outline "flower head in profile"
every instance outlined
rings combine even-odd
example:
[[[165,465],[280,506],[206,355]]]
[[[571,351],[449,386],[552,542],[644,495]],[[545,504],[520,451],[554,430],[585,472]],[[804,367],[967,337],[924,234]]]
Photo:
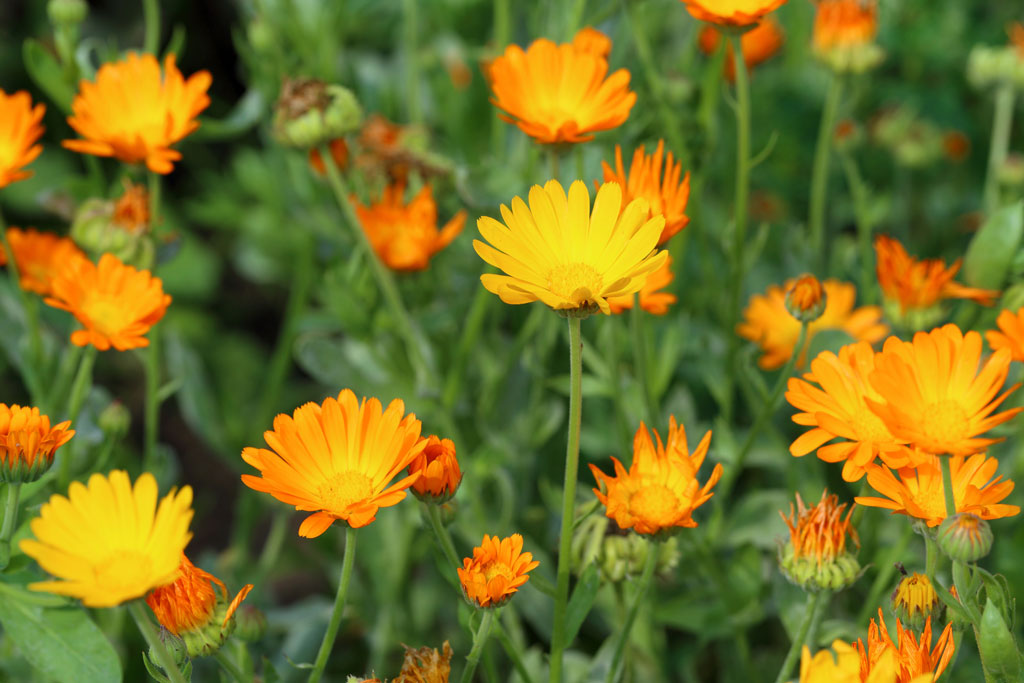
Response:
[[[353,204],[361,225],[378,257],[390,268],[401,271],[413,271],[426,269],[432,257],[451,243],[463,229],[466,216],[465,210],[461,210],[439,230],[437,226],[437,208],[430,185],[424,185],[413,199],[407,204],[403,201],[405,186],[401,184],[394,184],[385,188],[379,201],[367,207],[353,197]]]
[[[37,480],[52,465],[57,449],[67,443],[76,433],[70,428],[71,421],[65,421],[51,427],[50,417],[41,414],[39,408],[0,403],[0,483],[18,483]]]
[[[671,269],[672,261],[669,256],[660,268],[651,273],[639,293],[639,302],[642,309],[654,315],[664,315],[668,312],[668,308],[677,301],[676,295],[663,290],[671,284],[674,279],[674,274]],[[611,313],[616,314],[632,309],[634,301],[632,294],[608,298]]]
[[[878,623],[873,618],[869,626],[866,648],[860,639],[854,646],[860,656],[862,674],[884,667],[888,668],[890,653],[895,653],[897,666],[896,677],[882,680],[891,680],[895,683],[925,683],[939,678],[952,658],[955,648],[952,630],[952,622],[948,623],[932,648],[932,636],[931,617],[927,619],[920,636],[908,629],[897,618],[897,637],[894,642],[887,630],[881,608],[878,612]]]
[[[567,195],[557,180],[551,180],[543,188],[536,184],[529,192],[529,207],[519,196],[513,199],[511,208],[500,206],[504,225],[489,217],[478,219],[478,230],[490,244],[474,240],[474,249],[484,261],[506,273],[481,275],[482,285],[510,305],[541,301],[552,308],[570,314],[611,313],[608,298],[631,294],[643,288],[649,274],[662,266],[669,254],[655,251],[665,221],[661,216],[648,217],[648,204],[642,199],[633,200],[622,211],[622,191],[618,183],[606,183],[599,189],[591,212],[589,191],[583,181],[574,181]]]
[[[902,577],[891,597],[891,601],[894,614],[905,624],[917,631],[921,631],[930,617],[939,618],[943,609],[943,605],[927,575],[916,572]]]
[[[670,417],[668,435],[665,444],[655,430],[653,442],[645,424],[641,424],[634,438],[632,463],[628,472],[617,458],[613,457],[614,475],[610,476],[591,463],[590,468],[599,486],[594,491],[598,499],[606,508],[606,517],[615,520],[621,529],[632,529],[638,533],[651,535],[674,532],[681,528],[692,528],[697,526],[692,513],[713,496],[712,489],[721,477],[722,464],[716,464],[705,484],[701,485],[697,479],[697,474],[707,454],[712,432],[707,432],[691,454],[688,450],[685,428]]]
[[[782,367],[793,354],[799,338],[801,323],[789,313],[786,307],[786,295],[796,284],[796,279],[790,279],[781,286],[775,285],[769,286],[765,294],[754,294],[744,312],[744,321],[737,326],[736,331],[740,336],[757,343],[764,351],[758,362],[762,368],[770,370]],[[877,306],[866,306],[854,309],[857,288],[852,284],[830,279],[822,283],[827,304],[821,316],[807,326],[807,343],[820,331],[832,329],[842,330],[855,339],[872,343],[881,339],[888,332],[888,327],[880,321],[881,311]],[[802,366],[804,361],[800,358],[797,365]]]
[[[859,541],[856,531],[851,524],[852,506],[843,514],[847,507],[847,503],[839,504],[837,494],[830,495],[825,489],[818,504],[807,507],[800,496],[796,494],[796,510],[791,503],[789,516],[779,512],[789,531],[789,543],[779,547],[779,560],[781,569],[789,580],[807,590],[839,590],[851,584],[859,577],[861,570],[854,551],[846,546],[848,540],[859,547]]]
[[[116,225],[133,234],[145,232],[150,226],[151,222],[149,193],[144,185],[131,183],[125,180],[123,194],[115,201],[113,211],[112,220]]]
[[[462,480],[462,474],[456,455],[456,447],[451,439],[441,439],[435,435],[431,435],[420,453],[409,465],[409,474],[419,473],[419,477],[412,485],[412,491],[419,499],[436,504],[444,503],[454,496]]]
[[[164,315],[172,297],[164,293],[161,280],[155,277],[147,270],[139,270],[122,262],[114,255],[106,252],[96,265],[86,258],[71,259],[51,280],[51,295],[44,300],[48,305],[71,312],[84,328],[71,333],[71,342],[79,346],[93,345],[103,352],[112,347],[120,351],[148,346],[149,340],[144,336]]]
[[[322,534],[338,519],[356,529],[372,523],[379,508],[393,506],[405,498],[407,489],[421,475],[417,472],[391,483],[421,453],[427,442],[420,438],[421,422],[412,414],[405,415],[404,401],[395,399],[384,409],[377,398],[358,400],[351,390],[344,388],[336,399],[329,397],[321,404],[308,403],[296,409],[291,417],[280,413],[274,420],[273,429],[263,434],[269,449],[246,447],[241,458],[261,472],[261,477],[243,474],[242,483],[255,490],[265,492],[299,510],[313,513],[301,523],[299,536],[314,538]]]
[[[28,92],[20,91],[8,95],[0,88],[0,188],[31,176],[32,172],[23,169],[38,157],[42,150],[41,145],[36,144],[44,129],[41,123],[46,108],[42,103],[33,106]]]
[[[54,276],[70,262],[86,258],[84,253],[71,239],[51,233],[38,231],[32,228],[23,229],[12,227],[7,229],[7,236],[19,274],[19,282],[22,289],[46,296],[52,293],[51,283]],[[6,254],[0,253],[3,257],[1,262],[6,261]]]
[[[181,555],[192,535],[188,530],[192,517],[192,489],[187,486],[171,492],[158,502],[157,480],[149,473],[141,474],[133,486],[126,472],[115,469],[107,476],[93,473],[87,484],[72,482],[67,497],[54,493],[30,525],[34,538],[20,541],[20,549],[38,562],[42,569],[58,579],[33,583],[29,588],[79,598],[87,607],[111,607],[144,595],[153,589],[172,583],[178,576]]]
[[[211,103],[207,91],[211,83],[211,75],[206,71],[200,71],[185,79],[175,64],[175,55],[169,54],[164,61],[163,71],[154,55],[129,53],[122,61],[101,65],[94,82],[82,81],[72,104],[73,115],[67,119],[69,124],[82,138],[64,141],[62,146],[77,152],[105,157],[115,157],[125,163],[144,163],[154,173],[167,174],[173,170],[173,162],[181,160],[181,153],[171,147],[199,127],[195,117]]]
[[[813,35],[813,49],[816,56],[837,72],[854,72],[861,73],[877,66],[884,59],[884,51],[874,41],[877,31],[877,5],[875,0],[818,0]]]
[[[855,646],[838,639],[831,644],[831,650],[821,650],[812,657],[809,649],[805,644],[802,649],[799,683],[897,683],[897,652],[890,649],[880,653],[875,662],[866,670],[862,670],[862,656]],[[914,683],[932,683],[928,680],[915,680]]]
[[[763,17],[784,4],[787,0],[679,0],[685,3],[687,9],[691,15],[700,20],[720,25],[737,27],[746,26],[760,22]]]
[[[928,332],[917,332],[910,343],[895,337],[888,338],[875,360],[875,367],[870,376],[870,384],[882,400],[867,399],[869,405],[895,437],[929,453],[963,455],[979,452],[1001,439],[979,438],[981,434],[1012,418],[1024,409],[1019,407],[996,413],[996,409],[1019,384],[998,395],[1009,373],[1010,351],[998,350],[981,365],[982,342],[980,333],[970,331],[965,335],[952,323]]]
[[[749,70],[774,56],[784,44],[785,36],[780,25],[772,17],[768,16],[753,28],[742,34],[740,42],[745,66]],[[706,25],[699,34],[698,45],[706,55],[712,55],[717,50],[722,38],[721,32],[710,25]],[[725,75],[730,82],[736,81],[735,60],[732,43],[726,43]]]
[[[621,146],[615,145],[615,170],[606,162],[602,161],[604,182],[617,182],[623,190],[623,203],[627,204],[640,197],[648,202],[649,217],[660,215],[664,217],[665,223],[658,241],[659,246],[685,228],[689,221],[685,213],[690,191],[690,176],[688,171],[681,179],[682,167],[681,162],[675,161],[671,152],[664,154],[664,141],[660,140],[653,155],[646,155],[643,146],[635,148],[628,175],[624,170]]]
[[[990,330],[985,332],[986,339],[993,352],[1004,348],[1009,350],[1013,361],[1024,362],[1024,306],[1015,312],[1007,310],[1001,311],[996,320],[998,330]]]
[[[485,534],[480,546],[473,549],[473,558],[464,558],[462,568],[456,568],[465,596],[479,608],[490,608],[502,606],[529,578],[528,573],[539,565],[529,552],[522,552],[523,538],[519,533],[503,539]]]
[[[504,112],[500,117],[507,122],[515,124],[538,143],[577,143],[592,139],[594,132],[616,128],[626,120],[636,100],[636,94],[629,90],[630,73],[625,69],[620,69],[608,76],[609,64],[603,53],[605,47],[592,36],[593,29],[584,29],[585,34],[572,43],[556,44],[546,39],[537,39],[525,51],[517,45],[509,45],[502,55],[493,60],[487,69],[487,77],[493,93],[492,103]]]

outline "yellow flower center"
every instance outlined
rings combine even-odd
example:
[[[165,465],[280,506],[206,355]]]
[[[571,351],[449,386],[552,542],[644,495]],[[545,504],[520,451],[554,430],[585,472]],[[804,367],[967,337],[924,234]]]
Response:
[[[858,441],[870,443],[881,443],[892,442],[893,438],[881,419],[865,406],[860,406],[850,415],[850,424],[858,437]]]
[[[87,299],[82,306],[82,311],[97,331],[104,335],[116,334],[125,328],[129,321],[129,315],[123,302],[100,296],[95,296]]]
[[[152,564],[150,559],[146,554],[132,550],[117,550],[92,567],[95,580],[95,585],[105,591],[120,594],[138,591],[140,594],[153,587]]]
[[[673,522],[681,507],[681,502],[674,492],[666,486],[659,484],[651,484],[641,488],[629,499],[629,510],[632,515],[645,521],[657,524],[669,524]]]
[[[497,576],[501,576],[509,582],[513,581],[515,577],[509,566],[501,562],[496,561],[492,561],[481,567],[481,571],[487,583]]]
[[[364,474],[356,471],[344,471],[334,475],[321,484],[318,491],[324,510],[329,511],[343,511],[353,504],[370,498],[373,494],[372,480]]]
[[[555,294],[578,303],[590,300],[600,292],[603,284],[601,275],[591,265],[583,263],[570,263],[554,267],[547,273],[548,289]]]
[[[920,431],[929,437],[933,445],[938,444],[954,444],[969,437],[969,417],[959,402],[947,399],[926,406],[920,418]]]

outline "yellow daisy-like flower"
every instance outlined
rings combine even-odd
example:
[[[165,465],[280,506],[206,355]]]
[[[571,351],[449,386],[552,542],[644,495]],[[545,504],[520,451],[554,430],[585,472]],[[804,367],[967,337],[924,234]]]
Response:
[[[417,472],[391,483],[422,451],[428,441],[420,438],[421,422],[412,414],[405,415],[404,401],[395,399],[383,410],[377,398],[358,400],[351,390],[343,389],[337,399],[328,397],[322,404],[308,403],[296,409],[291,417],[281,413],[274,419],[273,430],[265,432],[264,437],[271,450],[249,447],[243,450],[241,458],[261,472],[261,477],[242,475],[243,483],[253,489],[267,493],[299,510],[313,512],[300,526],[299,535],[310,538],[318,537],[339,519],[355,529],[373,523],[379,508],[393,506],[405,498],[406,491],[421,475]]]
[[[645,199],[648,203],[650,216],[661,215],[666,221],[658,241],[659,246],[685,228],[689,221],[685,211],[690,191],[690,177],[688,171],[681,179],[682,165],[674,160],[671,152],[664,154],[664,141],[660,140],[653,155],[646,155],[643,145],[635,149],[628,176],[623,166],[622,151],[618,144],[615,148],[615,169],[602,160],[604,182],[618,182],[623,189],[625,204],[637,198]],[[664,176],[662,162],[664,158]]]
[[[667,257],[663,265],[648,276],[646,282],[639,292],[640,308],[654,315],[664,315],[668,312],[668,308],[677,301],[676,295],[661,290],[670,285],[674,279],[674,274],[671,269],[672,262],[671,257]],[[634,298],[631,294],[608,298],[611,314],[617,314],[633,308]]]
[[[998,330],[990,330],[985,332],[985,337],[993,351],[1005,348],[1009,350],[1013,361],[1024,361],[1024,306],[1015,312],[1007,310],[1001,311],[996,320]]]
[[[150,473],[142,473],[133,487],[126,471],[114,470],[108,476],[93,474],[86,485],[72,481],[67,497],[54,494],[30,525],[34,538],[22,540],[19,547],[46,571],[59,579],[30,584],[30,589],[70,596],[81,600],[87,607],[111,607],[144,595],[151,590],[172,582],[177,578],[181,556],[192,535],[188,528],[192,518],[192,489],[186,485],[179,491],[173,490],[157,503],[158,490],[156,479]]]
[[[175,635],[179,635],[204,628],[214,620],[219,601],[227,606],[225,614],[218,626],[222,629],[229,623],[238,607],[252,589],[252,584],[245,585],[231,602],[227,603],[227,589],[223,582],[213,575],[195,566],[188,557],[182,554],[179,575],[172,583],[156,588],[146,597],[146,601],[162,626]],[[220,599],[214,589],[214,585],[220,590]]]
[[[473,549],[473,558],[464,558],[462,567],[456,570],[466,597],[480,607],[489,608],[502,606],[529,578],[528,573],[538,566],[539,562],[533,561],[531,552],[522,553],[523,539],[520,534],[514,534],[510,537],[503,539],[485,534],[481,545]]]
[[[590,468],[598,484],[594,491],[598,499],[606,507],[606,517],[615,520],[621,529],[631,529],[641,534],[656,534],[660,532],[697,527],[692,512],[712,497],[711,489],[717,484],[722,472],[722,464],[716,464],[707,482],[702,487],[697,480],[697,473],[707,454],[711,438],[711,431],[706,433],[691,455],[688,451],[685,428],[670,417],[667,442],[663,444],[658,433],[654,430],[655,445],[644,423],[637,430],[634,440],[632,464],[628,472],[617,458],[612,457],[615,475],[610,477],[591,463]]]
[[[648,217],[647,201],[635,199],[622,211],[622,191],[618,183],[606,183],[599,189],[591,212],[589,191],[583,181],[575,181],[570,187],[568,197],[557,180],[551,180],[543,188],[536,184],[529,192],[529,207],[519,196],[513,199],[511,209],[502,204],[501,212],[505,225],[489,217],[478,219],[479,232],[490,244],[474,240],[474,247],[480,258],[507,274],[485,274],[481,276],[482,285],[510,305],[540,301],[557,310],[611,313],[609,298],[631,294],[640,290],[647,281],[647,275],[661,267],[667,261],[668,253],[654,251],[665,221],[662,216]]]
[[[85,254],[71,239],[31,228],[23,230],[12,226],[7,231],[7,236],[18,269],[20,286],[25,290],[46,296],[52,293],[52,278],[72,260],[87,258]],[[7,261],[0,248],[0,263]]]
[[[853,646],[841,640],[834,640],[830,650],[821,650],[812,657],[809,649],[805,644],[802,649],[799,683],[897,683],[897,652],[890,649],[881,653],[869,671],[862,671],[861,665],[862,659],[860,652]],[[916,681],[913,683],[931,683],[930,679],[926,681]]]
[[[50,417],[40,414],[39,408],[0,403],[0,482],[16,483],[35,480],[51,467],[57,450],[71,439],[76,432],[70,428],[71,421],[65,421],[51,427]]]
[[[185,79],[175,64],[175,55],[169,54],[164,61],[163,74],[155,57],[149,54],[130,53],[121,61],[105,64],[97,72],[95,82],[82,81],[72,104],[73,114],[67,122],[83,139],[65,140],[62,146],[77,152],[118,159],[127,163],[145,162],[148,168],[155,173],[168,174],[173,170],[173,162],[181,159],[181,154],[170,147],[200,127],[195,117],[209,105],[210,100],[206,93],[212,80],[208,71],[200,71]]]
[[[882,400],[867,399],[868,405],[882,420],[893,436],[929,453],[963,455],[979,452],[1001,439],[977,438],[981,434],[1013,417],[1024,409],[1019,407],[992,414],[1019,383],[999,395],[1007,377],[1012,356],[1007,349],[998,350],[978,369],[981,358],[982,342],[979,332],[970,331],[965,335],[952,323],[927,333],[918,332],[909,343],[892,336],[886,340],[883,350],[875,357],[875,367],[870,376],[870,383]]]
[[[38,157],[42,150],[42,146],[35,144],[45,129],[40,124],[45,111],[44,104],[37,104],[33,107],[29,94],[23,90],[9,95],[0,88],[0,188],[31,176],[33,172],[22,169]]]
[[[760,22],[763,17],[784,4],[787,0],[679,0],[685,3],[687,9],[691,15],[700,20],[725,26],[747,26]]]

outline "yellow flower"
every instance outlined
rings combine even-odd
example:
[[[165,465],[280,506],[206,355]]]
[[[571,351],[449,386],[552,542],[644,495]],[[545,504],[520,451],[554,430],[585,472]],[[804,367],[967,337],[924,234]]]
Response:
[[[799,683],[896,683],[897,667],[897,653],[893,650],[883,651],[868,673],[861,669],[862,658],[858,650],[853,646],[840,640],[834,640],[831,647],[833,651],[821,650],[812,657],[809,649],[805,644],[802,649]],[[923,680],[914,683],[925,683]]]
[[[32,228],[23,230],[12,226],[7,231],[7,236],[18,269],[20,286],[25,290],[45,296],[52,293],[52,281],[55,275],[71,261],[86,258],[84,253],[71,239],[51,233],[40,232]],[[2,254],[1,262],[6,261],[6,254]]]
[[[687,9],[691,15],[700,20],[725,26],[746,26],[760,22],[765,15],[781,6],[787,0],[679,0],[685,3]]]
[[[891,598],[893,611],[899,619],[918,630],[923,627],[927,618],[933,616],[937,618],[941,612],[943,606],[931,582],[925,574],[920,574],[916,572],[902,577]]]
[[[409,474],[419,473],[419,477],[412,485],[413,493],[420,499],[435,503],[442,503],[450,499],[456,492],[462,479],[462,475],[456,455],[456,449],[452,440],[431,435],[420,453],[408,467]]]
[[[1009,350],[1013,361],[1024,361],[1024,306],[1014,313],[1008,310],[1001,311],[996,320],[998,331],[994,330],[986,331],[985,336],[993,352],[1005,348]]]
[[[151,590],[172,582],[177,578],[181,556],[192,535],[188,529],[192,516],[192,489],[186,485],[179,491],[173,490],[157,503],[158,490],[155,478],[149,473],[140,474],[133,487],[126,472],[116,469],[107,476],[93,473],[86,485],[72,481],[67,497],[55,493],[42,507],[39,515],[30,526],[35,539],[21,540],[20,549],[37,561],[44,571],[60,579],[33,583],[29,588],[79,598],[87,607],[111,607],[144,595]]]
[[[52,465],[56,450],[68,442],[75,434],[74,430],[69,429],[71,422],[65,421],[52,427],[48,416],[42,415],[37,407],[25,407],[15,404],[9,405],[0,402],[0,482],[20,483],[37,479]]]
[[[271,450],[248,447],[243,450],[241,458],[261,472],[261,477],[242,474],[243,483],[253,489],[267,493],[299,510],[314,512],[301,523],[299,536],[314,538],[325,532],[334,521],[342,520],[355,529],[373,523],[379,508],[393,506],[405,498],[407,489],[421,475],[417,472],[390,484],[422,451],[428,441],[420,438],[421,422],[412,414],[406,415],[403,401],[396,399],[384,411],[377,398],[364,399],[360,404],[351,390],[343,389],[337,399],[328,397],[322,404],[308,403],[296,409],[291,417],[281,413],[274,419],[273,430],[265,432],[264,437]]]
[[[33,172],[22,170],[42,152],[42,146],[35,144],[45,129],[40,124],[45,111],[44,104],[38,104],[33,107],[28,92],[20,91],[9,95],[0,88],[0,188],[31,176]]]
[[[650,274],[639,293],[640,306],[644,310],[655,315],[663,315],[667,313],[669,306],[677,301],[676,295],[661,290],[671,284],[674,279],[674,274],[671,269],[672,261],[668,256],[662,266]],[[625,310],[632,309],[634,300],[633,294],[608,298],[611,314],[618,314]]]
[[[654,154],[647,156],[642,146],[635,149],[628,176],[624,170],[621,147],[615,146],[615,170],[602,160],[604,182],[616,182],[623,188],[624,196],[623,201],[627,204],[638,197],[648,201],[650,217],[660,215],[664,217],[665,223],[658,241],[659,246],[686,227],[690,219],[684,214],[690,191],[689,172],[680,180],[682,169],[680,162],[674,161],[672,153],[664,154],[664,141],[660,139]],[[664,156],[664,176],[662,172],[662,162]]]
[[[660,216],[649,218],[646,200],[634,200],[620,213],[623,192],[617,183],[606,183],[599,189],[591,213],[589,193],[583,181],[574,181],[567,196],[558,181],[551,180],[543,188],[536,185],[529,192],[530,207],[519,197],[513,198],[511,210],[502,204],[501,212],[505,225],[487,216],[477,220],[480,233],[490,244],[475,240],[474,247],[480,257],[506,274],[485,274],[480,277],[483,286],[509,304],[522,304],[539,300],[556,310],[611,313],[608,298],[635,293],[643,287],[649,274],[663,265],[669,253],[654,251],[665,220]]]
[[[163,74],[154,55],[129,53],[124,60],[103,65],[97,72],[95,82],[82,81],[72,104],[73,114],[67,122],[83,139],[65,140],[62,146],[77,152],[118,159],[127,163],[145,162],[148,168],[155,173],[168,174],[173,170],[173,162],[181,159],[181,154],[170,147],[197,129],[200,124],[194,118],[210,104],[206,93],[211,83],[211,75],[206,71],[197,72],[185,80],[176,66],[173,53],[165,57]]]
[[[498,607],[504,604],[529,578],[527,574],[540,564],[533,560],[531,552],[522,553],[523,539],[520,534],[514,534],[510,537],[501,540],[496,536],[490,537],[485,534],[482,543],[473,550],[473,558],[464,558],[462,568],[456,568],[464,592],[467,598],[481,608]]]

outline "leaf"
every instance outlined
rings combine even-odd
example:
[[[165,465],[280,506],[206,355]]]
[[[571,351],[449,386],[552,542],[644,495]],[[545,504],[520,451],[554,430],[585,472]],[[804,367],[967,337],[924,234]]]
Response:
[[[991,599],[987,601],[978,630],[978,645],[985,673],[986,681],[1019,681],[1022,669],[1021,657],[1013,637],[1002,617],[998,606]]]
[[[73,90],[64,77],[63,71],[56,59],[40,42],[33,39],[26,39],[23,45],[22,53],[25,66],[28,73],[37,86],[46,93],[48,97],[66,113],[71,113],[71,104],[74,94]]]
[[[1020,247],[1024,230],[1024,202],[1018,202],[1013,205],[1001,208],[989,217],[972,239],[966,251],[963,271],[964,279],[968,285],[987,289],[1001,289],[1005,283],[1008,273]]]
[[[572,643],[593,605],[600,587],[600,580],[596,564],[591,563],[586,568],[580,578],[571,596],[567,607],[566,622],[566,643]],[[657,548],[650,548],[651,553]]]

